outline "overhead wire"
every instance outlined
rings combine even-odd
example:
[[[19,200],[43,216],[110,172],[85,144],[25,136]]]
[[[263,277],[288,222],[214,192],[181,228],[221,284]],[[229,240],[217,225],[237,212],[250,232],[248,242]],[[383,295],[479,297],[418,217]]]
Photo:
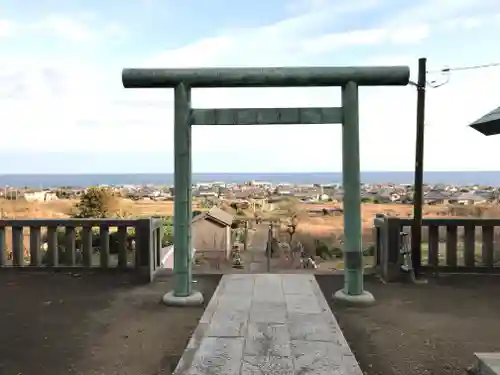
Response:
[[[471,70],[488,68],[495,67],[500,67],[500,62],[494,62],[490,63],[484,64],[465,66],[453,67],[445,67],[440,69],[427,71],[427,73],[443,73],[455,71],[460,71]]]
[[[447,84],[450,80],[451,72],[460,71],[464,71],[481,69],[497,67],[500,67],[500,62],[492,62],[492,63],[473,65],[467,66],[449,67],[445,67],[440,69],[432,70],[427,70],[426,73],[429,74],[440,74],[445,79],[439,82],[436,80],[426,80],[426,87],[430,88],[435,89]],[[428,126],[427,121],[424,126]],[[414,86],[418,86],[414,83],[413,84]]]
[[[433,88],[434,89],[442,86],[446,84],[450,81],[450,73],[457,71],[464,71],[481,69],[497,67],[500,67],[500,62],[494,62],[490,63],[465,66],[449,67],[445,67],[440,69],[432,70],[427,71],[428,74],[440,74],[445,76],[444,81],[439,82],[436,80],[428,81],[426,82],[429,88]]]

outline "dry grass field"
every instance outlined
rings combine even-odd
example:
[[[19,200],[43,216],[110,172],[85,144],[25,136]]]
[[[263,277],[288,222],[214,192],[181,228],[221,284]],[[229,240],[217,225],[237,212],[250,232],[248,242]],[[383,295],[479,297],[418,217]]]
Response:
[[[61,200],[45,202],[27,202],[22,200],[16,201],[4,200],[0,200],[0,214],[3,218],[16,219],[43,218],[69,218],[71,215],[78,200]],[[122,216],[138,217],[145,216],[168,216],[173,214],[173,202],[169,201],[133,201],[126,199],[118,199],[113,210]]]
[[[333,235],[341,235],[343,232],[343,221],[344,219],[342,215],[334,216],[316,216],[310,217],[306,215],[302,214],[297,229],[299,232],[311,234],[316,237],[320,237]],[[413,205],[397,204],[377,204],[367,203],[362,205],[362,224],[363,232],[371,231],[373,224],[373,219],[377,213],[382,213],[391,216],[408,217],[412,216],[413,209]],[[425,217],[435,217],[452,216],[447,214],[447,206],[438,206],[426,206],[423,213]],[[313,204],[315,210],[326,208],[338,208],[342,206],[331,204]],[[311,205],[302,204],[300,208],[301,211],[306,211]]]
[[[45,202],[27,202],[23,200],[16,201],[0,199],[0,219],[61,219],[70,218],[75,211],[75,206],[79,200],[60,200]],[[117,199],[112,205],[111,210],[123,217],[169,216],[173,214],[173,202],[159,201],[134,201],[126,199]],[[24,228],[24,242],[25,252],[29,251],[29,228]],[[11,230],[7,227],[6,245],[8,250],[12,248],[11,239]]]
[[[317,212],[323,208],[341,208],[341,206],[332,204],[294,204],[287,210],[283,210],[277,215],[284,218],[292,212],[297,213],[298,221],[297,231],[294,238],[302,243],[308,252],[312,254],[316,252],[316,240],[321,240],[330,247],[343,248],[343,214],[329,216],[307,213],[312,210]],[[0,218],[9,219],[17,219],[70,218],[75,212],[75,206],[79,200],[60,200],[48,202],[27,202],[23,200],[13,201],[0,199]],[[122,217],[173,216],[173,201],[150,201],[146,200],[136,201],[116,198],[109,210]],[[362,220],[363,246],[368,246],[374,243],[373,230],[373,219],[377,213],[401,217],[411,217],[413,209],[411,205],[395,204],[381,204],[365,203],[362,207]],[[424,206],[424,217],[500,217],[500,208],[495,205],[481,207],[471,206],[452,207],[443,205]],[[25,227],[25,250],[28,251],[29,237],[29,229]],[[289,237],[284,228],[280,238],[288,242]],[[10,235],[7,234],[7,248],[10,248]],[[192,209],[200,209],[195,201]],[[254,216],[248,212],[248,216]]]
[[[343,238],[343,221],[344,219],[342,215],[334,216],[312,216],[307,214],[308,209],[320,210],[323,208],[339,208],[339,205],[320,205],[302,204],[299,209],[299,221],[294,238],[303,244],[307,252],[313,255],[316,251],[316,240],[321,240],[330,247],[343,248],[342,242]],[[413,206],[401,204],[367,204],[362,205],[362,243],[365,248],[373,244],[375,240],[373,229],[373,219],[378,212],[390,216],[407,217],[411,217],[413,212]],[[469,206],[425,205],[423,211],[423,216],[427,218],[437,217],[441,218],[450,217],[500,218],[500,206],[491,204],[483,206]],[[337,267],[337,261],[333,266],[325,262],[324,267]],[[422,241],[425,241],[426,235],[424,229]],[[372,260],[367,257],[366,262],[370,263]],[[481,246],[479,241],[478,246],[479,252]],[[480,233],[478,233],[478,238],[482,238]],[[500,232],[495,235],[500,236]],[[288,237],[285,233],[284,237]]]
[[[54,218],[69,218],[74,211],[74,207],[79,200],[60,200],[45,202],[27,202],[23,200],[15,201],[0,199],[0,216],[5,219]],[[343,227],[343,216],[307,216],[308,208],[319,209],[341,207],[333,204],[301,204],[294,209],[299,212],[300,223],[298,227],[299,231],[317,235],[338,234],[342,233]],[[146,200],[134,201],[127,199],[117,199],[111,210],[123,217],[166,216],[173,215],[173,201],[150,201]],[[412,206],[401,204],[377,204],[367,203],[362,206],[362,224],[364,230],[371,229],[373,220],[377,213],[383,213],[391,216],[408,217],[412,215]],[[451,212],[448,206],[424,206],[424,217],[444,217],[476,216]],[[199,209],[195,202],[192,209]]]
[[[343,234],[343,215],[324,216],[320,215],[312,216],[306,212],[311,209],[318,210],[325,208],[337,208],[342,206],[331,204],[298,204],[292,211],[298,212],[299,222],[296,233],[307,243],[307,237],[316,238],[333,239],[333,242]],[[61,200],[45,202],[27,202],[23,200],[13,201],[0,199],[0,218],[9,219],[52,218],[70,218],[74,212],[77,200]],[[134,201],[127,199],[116,199],[111,209],[122,217],[167,216],[173,215],[173,201],[150,201],[146,200]],[[362,207],[362,224],[364,243],[371,242],[373,219],[377,213],[383,213],[391,216],[408,217],[412,216],[412,206],[401,204],[381,204],[365,203]],[[435,205],[431,206],[424,206],[424,217],[500,217],[498,206],[480,207],[469,207],[463,206],[459,209],[453,209],[444,205]],[[196,201],[192,209],[199,209]]]

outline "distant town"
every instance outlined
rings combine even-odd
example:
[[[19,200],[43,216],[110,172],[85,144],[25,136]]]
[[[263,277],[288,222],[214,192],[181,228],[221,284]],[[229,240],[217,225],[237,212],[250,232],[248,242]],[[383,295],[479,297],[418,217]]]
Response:
[[[284,197],[294,197],[304,203],[316,203],[321,202],[342,203],[344,192],[341,184],[293,184],[283,183],[275,184],[263,181],[250,181],[243,184],[216,182],[194,184],[192,188],[192,198],[211,200],[215,199],[248,202],[255,200],[266,200],[270,203],[274,200],[278,200]],[[490,203],[498,203],[500,195],[500,189],[495,187],[474,185],[470,186],[465,186],[438,184],[438,185],[424,185],[424,204],[455,204],[468,205]],[[6,186],[0,190],[0,198],[11,200],[23,199],[29,202],[39,202],[77,198],[86,191],[86,187],[70,187],[34,188],[30,187],[14,188]],[[382,203],[407,204],[412,203],[413,186],[409,184],[391,184],[362,184],[362,201],[368,203]],[[176,189],[172,186],[132,185],[113,186],[109,184],[100,186],[110,188],[115,194],[127,199],[138,201],[142,200],[165,201],[173,200]]]

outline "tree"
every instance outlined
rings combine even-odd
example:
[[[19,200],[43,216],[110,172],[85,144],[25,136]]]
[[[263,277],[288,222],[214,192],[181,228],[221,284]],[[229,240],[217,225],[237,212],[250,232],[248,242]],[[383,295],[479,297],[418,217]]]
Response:
[[[112,214],[112,208],[115,198],[110,190],[106,188],[90,187],[85,193],[81,195],[79,203],[77,203],[75,207],[77,212],[74,216],[77,218],[105,218]]]

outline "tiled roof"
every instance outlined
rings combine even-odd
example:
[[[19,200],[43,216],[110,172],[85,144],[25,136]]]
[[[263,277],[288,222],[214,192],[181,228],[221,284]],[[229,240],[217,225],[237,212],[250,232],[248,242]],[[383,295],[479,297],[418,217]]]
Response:
[[[473,128],[486,136],[500,134],[500,106],[484,116],[470,124],[469,126]]]

